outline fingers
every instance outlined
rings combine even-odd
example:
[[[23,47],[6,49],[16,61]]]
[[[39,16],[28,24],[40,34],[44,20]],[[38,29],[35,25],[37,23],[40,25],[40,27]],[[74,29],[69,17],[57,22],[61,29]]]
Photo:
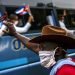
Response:
[[[30,14],[31,12],[29,5],[27,5],[26,9]]]
[[[4,33],[9,34],[9,31],[5,30],[2,30]]]
[[[29,17],[29,22],[32,22],[30,21],[34,22],[34,18],[31,12],[29,5],[28,6],[27,4],[26,9],[30,16]]]
[[[7,21],[3,21],[3,24],[7,26],[9,25],[13,25],[13,23],[8,21],[7,23]]]
[[[8,21],[9,22],[6,21],[2,23],[4,23],[4,25],[6,25],[8,27],[9,31],[7,31],[3,30],[3,32],[8,34],[15,35],[16,35],[16,29],[14,27],[13,23]]]

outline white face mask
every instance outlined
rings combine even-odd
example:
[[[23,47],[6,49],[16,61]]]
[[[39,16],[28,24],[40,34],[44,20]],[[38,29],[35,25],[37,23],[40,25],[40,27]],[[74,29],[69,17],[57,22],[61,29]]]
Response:
[[[54,55],[55,55],[55,52],[56,50],[51,51],[53,50],[49,51],[43,50],[45,51],[39,51],[39,54],[41,65],[47,68],[49,68],[55,64],[56,63]]]

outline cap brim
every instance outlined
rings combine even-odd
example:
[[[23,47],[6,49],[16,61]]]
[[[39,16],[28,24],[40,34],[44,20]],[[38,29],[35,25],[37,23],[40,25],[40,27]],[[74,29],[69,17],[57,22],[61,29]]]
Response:
[[[75,49],[75,39],[72,38],[67,36],[59,35],[44,35],[36,37],[29,41],[33,43],[38,43],[39,44],[45,42],[45,41],[57,43],[58,44],[62,47],[68,49]]]

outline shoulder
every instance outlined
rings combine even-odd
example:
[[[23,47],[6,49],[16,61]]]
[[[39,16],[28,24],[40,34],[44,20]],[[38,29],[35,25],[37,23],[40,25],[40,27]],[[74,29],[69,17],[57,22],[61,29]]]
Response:
[[[52,74],[55,75],[56,73],[58,73],[57,75],[59,75],[59,71],[60,73],[63,72],[64,73],[65,72],[66,73],[65,71],[68,71],[68,69],[71,69],[73,67],[75,68],[75,62],[74,61],[73,62],[71,58],[64,59],[60,60],[56,64],[52,69],[50,73]],[[68,75],[67,73],[66,75]],[[65,75],[65,74],[62,74]],[[67,69],[67,68],[69,68]],[[70,67],[71,67],[71,68]],[[61,74],[60,74],[61,75]]]
[[[67,64],[63,65],[60,69],[57,70],[56,75],[75,75],[75,66]]]

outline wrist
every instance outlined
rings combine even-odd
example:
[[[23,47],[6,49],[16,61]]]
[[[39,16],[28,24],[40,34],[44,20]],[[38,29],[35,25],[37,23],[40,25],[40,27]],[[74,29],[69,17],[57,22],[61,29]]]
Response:
[[[32,16],[31,12],[30,14],[29,12],[29,16]]]

